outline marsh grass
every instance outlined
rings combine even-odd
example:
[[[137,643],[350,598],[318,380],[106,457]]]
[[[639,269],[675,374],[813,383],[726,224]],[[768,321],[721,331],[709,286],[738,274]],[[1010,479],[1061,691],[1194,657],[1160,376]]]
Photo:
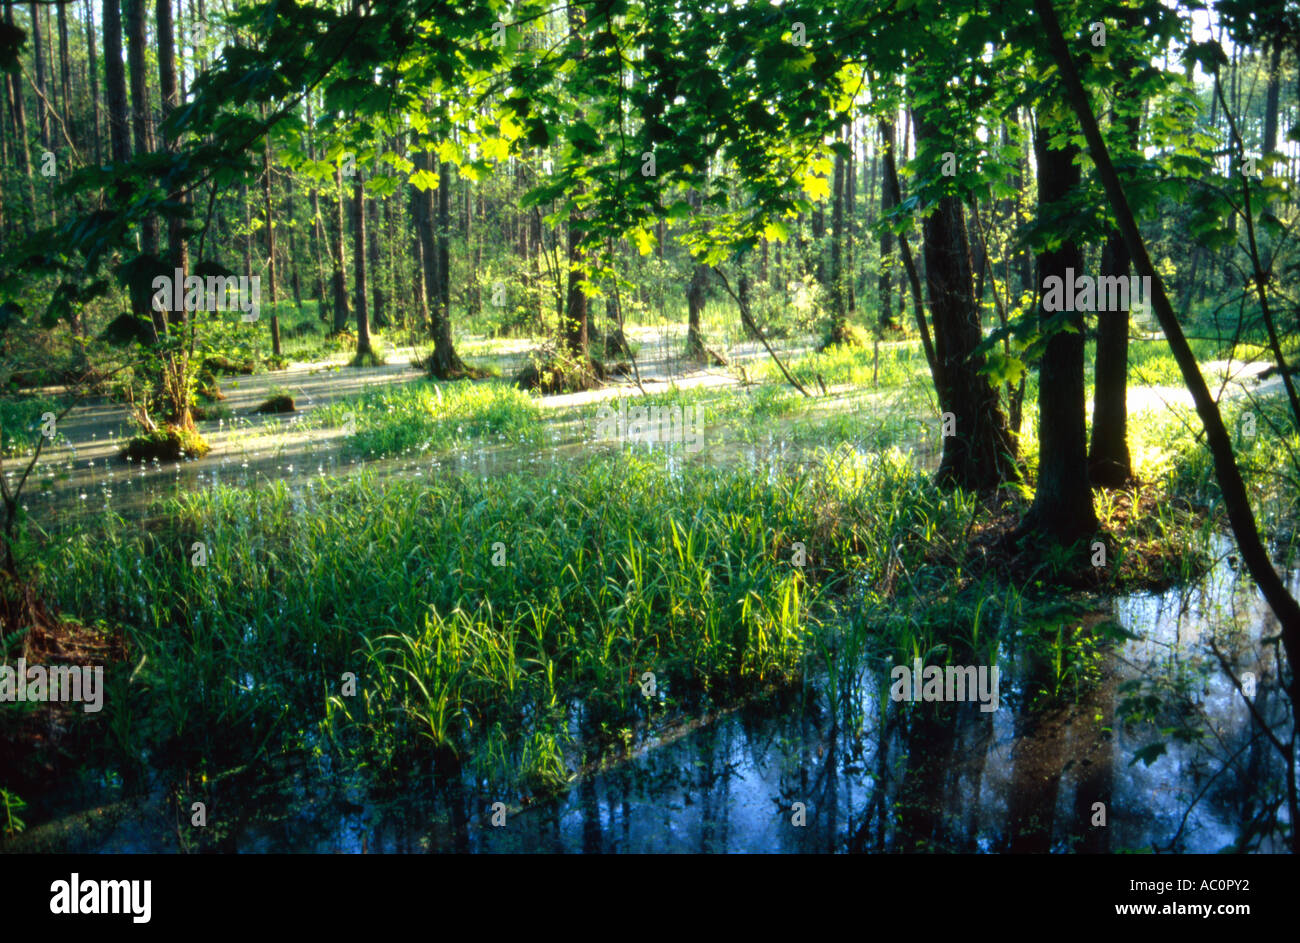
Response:
[[[346,477],[303,478],[254,489],[217,486],[155,503],[142,527],[112,516],[22,545],[52,598],[68,613],[125,629],[130,658],[110,670],[97,762],[116,770],[226,768],[289,751],[318,752],[358,765],[377,782],[394,782],[431,758],[440,771],[467,767],[489,783],[527,795],[562,789],[574,770],[667,718],[816,674],[846,729],[864,727],[867,668],[890,663],[1016,663],[1032,678],[1024,695],[1037,704],[1067,699],[1095,680],[1106,634],[1077,609],[1054,609],[1063,592],[1049,576],[1020,584],[963,569],[972,522],[989,511],[973,496],[936,490],[910,448],[934,432],[933,406],[915,375],[926,368],[914,344],[881,346],[881,390],[809,399],[774,383],[740,390],[670,389],[637,400],[641,405],[695,405],[742,443],[781,437],[800,447],[800,460],[773,464],[765,476],[729,460],[678,465],[619,449],[517,475],[484,478],[441,471],[435,480],[385,477],[364,468]],[[356,421],[344,449],[358,457],[542,444],[558,422],[594,422],[597,404],[549,412],[528,394],[499,382],[440,384],[417,380],[322,405],[303,420],[326,429]],[[1099,496],[1102,520],[1131,520],[1135,508],[1178,565],[1215,533],[1213,475],[1201,447],[1171,412],[1130,426],[1145,487],[1211,508],[1195,516],[1137,493]],[[1261,414],[1256,437],[1241,443],[1251,482],[1277,527],[1295,518],[1294,489],[1277,475],[1295,442],[1272,435]],[[805,358],[830,383],[857,382],[872,354],[842,348]],[[1021,453],[1034,454],[1031,383]],[[660,694],[643,698],[638,678],[655,673]],[[208,547],[208,566],[192,566],[193,543]],[[794,544],[806,547],[806,565],[794,563]],[[356,694],[343,693],[346,674],[355,676]]]
[[[439,384],[424,379],[409,383],[382,387],[358,395],[339,399],[312,412],[311,424],[322,427],[354,426],[346,447],[348,454],[374,457],[509,443],[519,445],[541,443],[547,435],[536,400],[523,391],[496,382]]]
[[[599,745],[602,730],[626,729],[660,711],[735,697],[801,676],[817,658],[809,633],[831,633],[832,596],[847,589],[847,573],[873,584],[894,580],[896,566],[921,566],[926,532],[965,517],[960,497],[937,493],[901,452],[872,457],[843,450],[824,453],[813,467],[757,481],[743,470],[700,467],[685,476],[621,452],[537,477],[378,482],[369,474],[248,490],[219,488],[161,502],[147,530],[128,530],[113,518],[48,545],[43,577],[65,610],[99,613],[126,629],[131,662],[110,672],[104,760],[118,767],[142,762],[228,765],[318,741],[393,773],[423,753],[500,768],[507,754],[530,789],[556,788],[581,741]],[[644,699],[638,680],[644,671],[655,672],[662,697]],[[198,540],[208,547],[208,565],[193,566],[190,547]],[[792,562],[795,541],[809,548],[806,567]],[[342,693],[347,671],[358,680],[354,697]]]

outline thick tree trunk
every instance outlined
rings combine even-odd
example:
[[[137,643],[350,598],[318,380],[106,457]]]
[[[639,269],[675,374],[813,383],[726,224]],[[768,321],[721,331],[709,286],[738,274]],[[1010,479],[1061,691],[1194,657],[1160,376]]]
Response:
[[[413,188],[413,213],[417,216],[416,228],[420,239],[425,285],[428,295],[430,326],[434,344],[429,366],[432,375],[442,379],[454,379],[465,375],[464,365],[456,354],[452,339],[449,310],[443,303],[444,280],[441,253],[446,243],[440,244],[438,231],[445,216],[446,202],[440,198],[438,215],[434,213],[434,194],[432,190],[420,191]],[[430,174],[434,169],[434,158],[426,151],[421,149],[416,152],[414,164]],[[444,196],[450,187],[449,174],[440,174],[439,188]]]
[[[130,147],[126,76],[122,61],[122,26],[119,0],[103,0],[103,28],[106,89],[106,101],[110,139],[110,159],[115,163],[125,162],[130,156]]]
[[[937,393],[941,409],[955,420],[954,434],[943,436],[943,452],[936,478],[940,484],[982,491],[989,491],[1017,477],[1015,446],[1008,432],[995,389],[979,371],[985,360],[974,352],[983,339],[979,311],[974,299],[970,256],[962,203],[957,196],[944,196],[923,223],[926,280],[934,331]],[[938,131],[919,115],[915,120],[919,138],[937,135]]]
[[[154,151],[146,54],[147,22],[144,0],[127,0],[126,39],[131,98],[132,132],[136,154],[146,154]],[[137,314],[152,317],[157,334],[161,335],[167,330],[167,320],[162,313],[152,310],[151,275],[138,280],[135,292],[136,299],[134,309]],[[159,246],[157,218],[151,214],[141,221],[141,254],[148,259],[157,261]]]
[[[1242,559],[1276,617],[1292,675],[1286,691],[1291,702],[1293,726],[1300,727],[1300,609],[1300,605],[1274,567],[1258,530],[1254,513],[1232,449],[1231,438],[1167,296],[1161,276],[1155,271],[1105,144],[1050,0],[1033,0],[1053,57],[1062,75],[1068,99],[1080,123],[1094,163],[1139,277],[1152,278],[1152,307],[1160,323],[1206,433],[1206,444],[1212,456],[1219,487]],[[1292,823],[1300,820],[1293,773],[1289,778],[1289,816]],[[1300,829],[1291,829],[1292,851],[1300,853]]]
[[[1058,327],[1050,336],[1039,365],[1039,467],[1034,502],[1021,526],[1024,533],[1035,532],[1065,546],[1095,533],[1097,526],[1089,483],[1086,450],[1086,414],[1084,379],[1084,327],[1082,314],[1077,312],[1067,318],[1068,330]],[[1052,149],[1044,115],[1039,115],[1040,125],[1035,138],[1040,213],[1061,203],[1080,183],[1080,168],[1075,162],[1079,148]],[[1074,241],[1038,255],[1040,285],[1053,276],[1061,278],[1069,292],[1066,270],[1083,271],[1082,253]],[[1040,300],[1039,323],[1045,330],[1060,315],[1049,312]]]
[[[566,298],[561,335],[565,350],[583,364],[589,359],[588,344],[588,310],[587,297],[582,288],[585,277],[582,267],[584,261],[579,242],[580,234],[575,224],[577,220],[571,219],[568,227],[567,242],[568,275]]]

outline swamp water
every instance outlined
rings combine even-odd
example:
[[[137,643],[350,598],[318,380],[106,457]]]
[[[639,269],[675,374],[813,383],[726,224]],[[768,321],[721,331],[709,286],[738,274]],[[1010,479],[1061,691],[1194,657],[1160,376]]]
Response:
[[[1286,816],[1283,766],[1207,647],[1211,644],[1259,679],[1261,715],[1284,727],[1287,711],[1268,683],[1276,668],[1273,649],[1258,643],[1276,627],[1258,594],[1225,553],[1203,579],[1190,587],[1117,599],[1113,619],[1135,637],[1110,649],[1101,682],[1057,707],[1030,711],[1027,706],[1042,678],[1016,664],[1003,672],[1000,710],[982,713],[977,703],[892,703],[888,698],[889,664],[863,665],[855,688],[833,706],[823,677],[734,708],[641,733],[624,754],[580,775],[563,796],[507,809],[502,827],[492,825],[498,796],[467,774],[449,782],[426,779],[394,796],[377,799],[357,772],[331,773],[313,762],[286,760],[213,790],[209,824],[221,823],[217,849],[250,852],[681,852],[1140,851],[1217,852],[1263,830],[1259,823]],[[188,846],[177,808],[159,792],[68,815],[24,835],[22,846],[109,852],[174,852]],[[1124,725],[1115,719],[1127,688],[1143,679],[1185,699],[1178,717],[1204,730],[1199,740],[1162,736],[1149,724]],[[1249,845],[1258,851],[1285,851],[1278,836],[1266,834]],[[1158,739],[1166,749],[1148,765],[1136,755]]]
[[[451,780],[416,779],[395,795],[377,796],[363,772],[330,769],[328,762],[286,756],[210,787],[208,847],[245,852],[564,851],[680,852],[1133,851],[1217,852],[1245,838],[1251,850],[1284,850],[1275,825],[1286,818],[1283,765],[1209,648],[1215,644],[1240,674],[1253,671],[1261,692],[1256,708],[1271,723],[1285,730],[1287,712],[1274,687],[1277,651],[1259,641],[1276,633],[1276,624],[1248,578],[1235,569],[1228,540],[1221,540],[1213,569],[1189,587],[1113,599],[1106,615],[1132,636],[1105,651],[1100,681],[1046,709],[1030,709],[1039,689],[1053,686],[1049,668],[1003,653],[999,710],[984,712],[977,703],[895,703],[889,700],[889,662],[863,663],[804,680],[800,685],[731,709],[673,720],[633,735],[622,754],[581,772],[563,795],[522,806],[466,773]],[[72,474],[32,500],[65,521],[104,511],[129,519],[143,515],[150,499],[219,483],[246,487],[273,480],[310,489],[310,479],[363,467],[384,476],[528,474],[531,466],[589,455],[594,447],[579,428],[554,429],[549,446],[493,449],[362,462],[345,460],[337,444],[259,449],[255,454],[149,469],[103,463]],[[15,849],[154,853],[189,849],[188,805],[180,808],[160,785],[143,797],[112,800],[118,788],[101,782],[80,784],[41,803],[62,814],[20,836]],[[781,465],[804,458],[778,435],[667,462],[734,461],[770,477]],[[1123,724],[1122,710],[1145,692],[1162,705],[1150,722]],[[915,454],[924,467],[938,458],[932,451]]]

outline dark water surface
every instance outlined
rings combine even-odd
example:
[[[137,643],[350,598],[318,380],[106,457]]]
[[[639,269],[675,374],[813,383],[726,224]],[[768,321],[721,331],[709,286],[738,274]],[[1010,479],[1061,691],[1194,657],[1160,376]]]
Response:
[[[363,776],[286,760],[275,770],[248,771],[210,789],[208,846],[228,851],[395,852],[783,852],[1220,851],[1285,814],[1282,765],[1207,647],[1212,642],[1243,671],[1257,673],[1260,714],[1285,724],[1285,706],[1270,687],[1277,664],[1260,638],[1277,627],[1250,582],[1235,571],[1226,556],[1195,586],[1114,601],[1114,619],[1138,638],[1112,648],[1104,679],[1071,704],[1030,712],[1029,696],[1042,679],[1019,665],[1003,671],[999,710],[983,713],[975,703],[894,703],[888,700],[888,665],[862,667],[857,687],[833,711],[822,679],[689,722],[649,732],[598,771],[582,773],[561,798],[520,806],[517,797],[495,795],[467,774],[441,783],[427,776],[393,797],[369,794]],[[160,791],[149,797],[119,802],[34,829],[24,837],[24,846],[110,852],[176,851],[193,846],[188,821]],[[1143,678],[1165,687],[1180,681],[1187,703],[1180,720],[1204,727],[1200,742],[1178,742],[1149,724],[1122,725],[1115,720],[1126,682]],[[1149,766],[1134,754],[1156,740],[1168,746]],[[1266,834],[1252,850],[1283,851],[1282,842]],[[503,826],[491,824],[496,801],[506,803]],[[1176,727],[1168,713],[1156,723]]]

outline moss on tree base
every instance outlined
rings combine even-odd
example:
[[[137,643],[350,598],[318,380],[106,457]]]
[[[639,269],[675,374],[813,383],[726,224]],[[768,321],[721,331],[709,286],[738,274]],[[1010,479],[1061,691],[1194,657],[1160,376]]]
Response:
[[[141,435],[131,439],[123,453],[123,458],[129,461],[168,460],[178,461],[185,458],[201,458],[210,451],[210,447],[199,433],[169,425],[155,432]]]

